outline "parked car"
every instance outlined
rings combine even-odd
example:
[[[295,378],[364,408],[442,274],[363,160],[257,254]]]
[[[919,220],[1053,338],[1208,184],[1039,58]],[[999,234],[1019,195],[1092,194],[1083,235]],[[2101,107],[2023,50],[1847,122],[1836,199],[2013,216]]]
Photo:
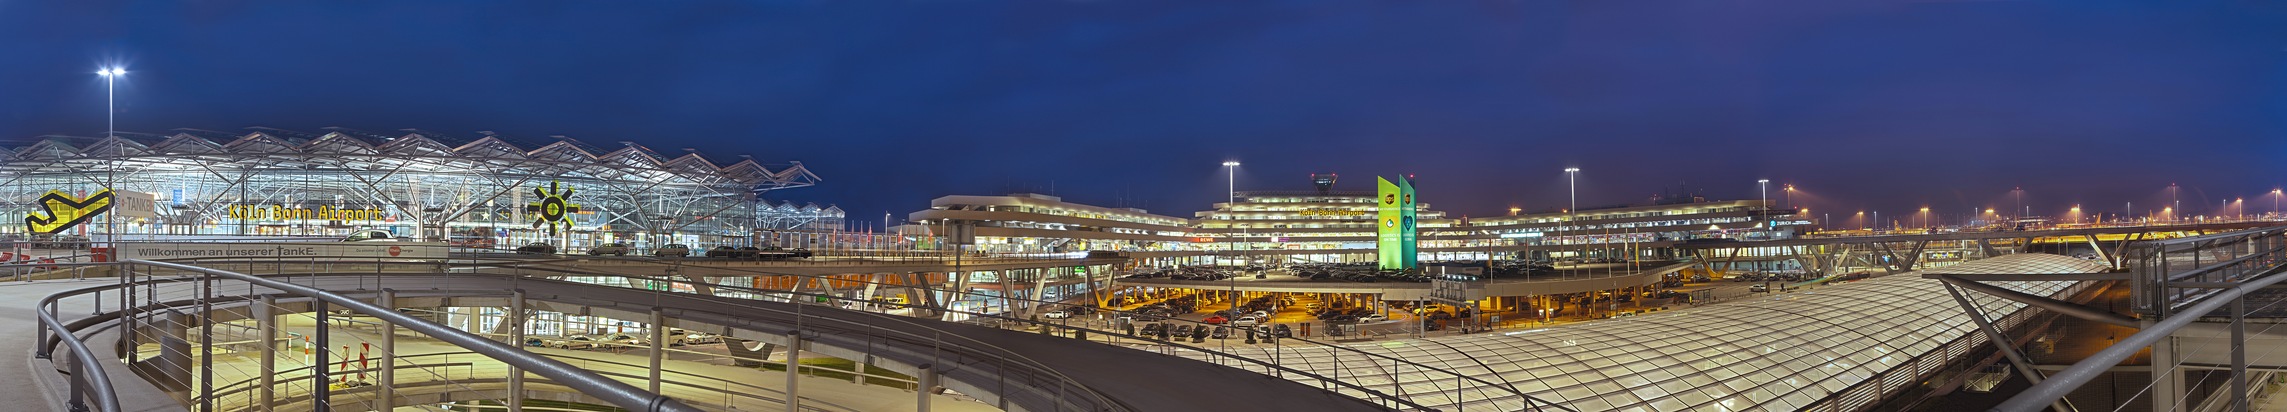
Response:
[[[736,248],[728,246],[719,246],[705,251],[705,257],[716,258],[737,258],[739,254]]]
[[[402,241],[407,239],[400,238],[387,231],[379,230],[360,230],[345,237],[342,241],[349,242],[359,242],[374,241],[387,242]]]
[[[593,256],[602,255],[607,255],[624,256],[628,253],[629,249],[625,244],[619,243],[606,243],[592,247],[586,253]]]
[[[1248,327],[1257,325],[1261,323],[1261,318],[1251,315],[1234,320],[1230,324],[1233,326]]]
[[[682,244],[668,244],[653,249],[652,255],[662,257],[672,256],[673,257],[685,257],[690,255],[690,248]]]
[[[641,346],[649,344],[648,340],[645,336],[627,333],[613,333],[600,340],[603,342],[621,345]]]
[[[1758,293],[1770,291],[1767,284],[1758,283],[1750,286],[1749,291]]]
[[[665,341],[670,345],[685,345],[715,343],[720,342],[720,337],[716,335],[702,332],[698,332],[677,328],[672,328],[665,332]]]
[[[1195,326],[1191,324],[1186,323],[1176,325],[1171,333],[1173,336],[1190,336]]]
[[[1219,315],[1214,316],[1210,316],[1204,319],[1202,322],[1207,324],[1216,325],[1227,323],[1228,319],[1223,316]]]
[[[1072,313],[1064,310],[1055,310],[1042,313],[1042,317],[1050,319],[1066,319],[1072,317]]]
[[[515,252],[529,254],[552,254],[556,253],[556,246],[542,242],[535,242],[517,248]]]
[[[551,347],[570,349],[585,349],[597,347],[595,338],[585,335],[573,335],[549,342]]]
[[[1384,315],[1376,313],[1377,314],[1369,314],[1357,317],[1354,321],[1361,323],[1386,321],[1389,319]]]
[[[1225,339],[1230,337],[1231,333],[1231,328],[1227,327],[1214,327],[1210,337],[1217,339]]]
[[[1292,328],[1285,324],[1278,324],[1273,326],[1274,335],[1281,338],[1288,338],[1293,337]]]

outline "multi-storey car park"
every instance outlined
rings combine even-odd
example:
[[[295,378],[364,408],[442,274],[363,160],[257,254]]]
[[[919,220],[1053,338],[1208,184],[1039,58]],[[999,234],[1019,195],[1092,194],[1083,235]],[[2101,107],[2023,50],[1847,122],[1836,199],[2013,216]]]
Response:
[[[101,238],[114,233],[122,240],[195,237],[205,235],[270,236],[338,236],[361,230],[385,230],[401,236],[471,245],[516,245],[542,241],[570,249],[617,241],[645,247],[657,244],[808,246],[820,239],[805,232],[825,232],[841,226],[841,210],[764,201],[760,196],[771,191],[814,185],[819,179],[799,162],[766,165],[742,154],[736,162],[722,163],[694,152],[670,156],[628,141],[607,149],[562,136],[531,142],[486,133],[472,138],[412,129],[387,134],[332,127],[315,133],[254,126],[242,134],[179,128],[164,134],[120,133],[111,137],[44,136],[28,143],[0,148],[0,194],[11,217],[46,209],[37,199],[51,192],[84,198],[109,188],[117,192],[120,210],[69,229],[66,234]],[[26,236],[23,225],[0,226],[6,236]],[[562,217],[553,223],[534,223],[544,216]]]

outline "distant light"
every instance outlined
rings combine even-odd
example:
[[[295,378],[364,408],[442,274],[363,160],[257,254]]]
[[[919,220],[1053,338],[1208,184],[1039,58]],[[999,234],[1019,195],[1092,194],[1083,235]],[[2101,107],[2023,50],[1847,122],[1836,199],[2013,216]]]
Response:
[[[1567,168],[1563,170],[1566,172],[1577,172],[1581,171],[1581,169],[1576,167],[1571,167],[1573,168]]]
[[[1760,179],[1759,178],[1758,183],[1768,183],[1771,181],[1768,179]]]
[[[1239,166],[1240,164],[1239,162],[1235,161],[1226,161],[1221,164],[1224,166]]]
[[[103,76],[110,77],[123,75],[127,72],[123,68],[109,67],[100,70],[96,73]]]

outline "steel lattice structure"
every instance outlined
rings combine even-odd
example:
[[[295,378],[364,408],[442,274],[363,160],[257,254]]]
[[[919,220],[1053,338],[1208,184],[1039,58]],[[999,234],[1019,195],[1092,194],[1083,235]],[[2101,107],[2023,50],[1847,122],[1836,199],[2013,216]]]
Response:
[[[166,135],[124,133],[104,138],[46,136],[27,144],[0,149],[0,195],[12,221],[42,207],[33,200],[52,190],[85,194],[107,188],[152,194],[156,216],[85,225],[80,230],[95,234],[116,223],[120,234],[235,235],[329,234],[360,228],[380,228],[432,238],[446,238],[456,231],[529,230],[536,226],[526,205],[541,201],[534,188],[554,184],[577,189],[570,201],[581,205],[562,240],[598,241],[599,236],[633,240],[663,235],[745,238],[763,231],[840,226],[840,209],[767,203],[759,195],[774,190],[811,186],[820,180],[798,161],[770,168],[749,158],[725,165],[691,152],[671,158],[629,141],[607,151],[561,135],[541,144],[522,144],[490,134],[471,140],[411,128],[399,135],[333,128],[321,134],[257,127],[244,135],[183,128]],[[278,210],[380,210],[377,220],[344,221],[329,215],[254,218],[253,211]],[[23,224],[0,225],[0,233],[24,233]]]

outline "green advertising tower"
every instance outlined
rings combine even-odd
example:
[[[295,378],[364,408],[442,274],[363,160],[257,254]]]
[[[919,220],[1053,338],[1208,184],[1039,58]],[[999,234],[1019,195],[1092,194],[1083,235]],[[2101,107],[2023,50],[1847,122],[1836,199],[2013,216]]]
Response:
[[[1376,221],[1378,262],[1381,269],[1409,269],[1418,266],[1418,256],[1413,187],[1403,177],[1395,184],[1384,178],[1377,177],[1377,217]]]

